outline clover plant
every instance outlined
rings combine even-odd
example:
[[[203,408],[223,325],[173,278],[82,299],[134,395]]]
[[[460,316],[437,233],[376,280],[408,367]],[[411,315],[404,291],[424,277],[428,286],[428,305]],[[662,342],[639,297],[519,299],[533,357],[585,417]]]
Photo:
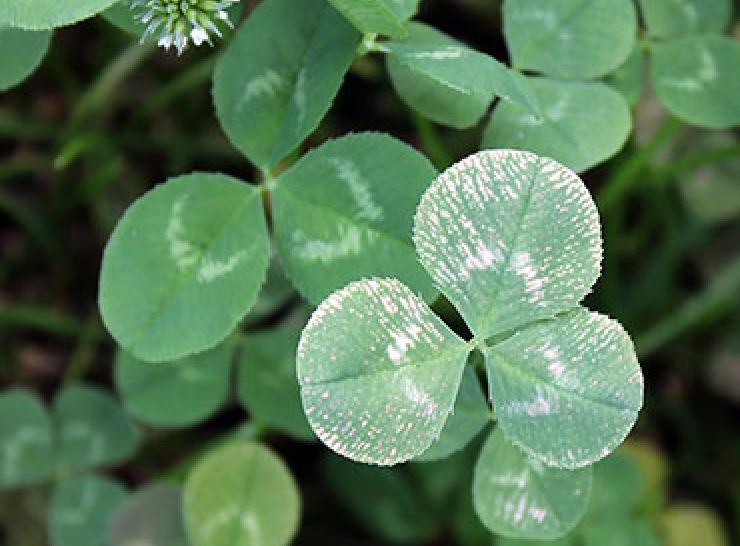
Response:
[[[48,532],[52,546],[286,546],[300,529],[301,497],[296,480],[279,453],[267,446],[275,434],[303,442],[318,440],[343,457],[327,456],[324,468],[338,497],[372,530],[395,542],[426,540],[435,534],[460,488],[460,512],[454,512],[461,544],[475,544],[469,537],[497,535],[498,545],[562,539],[562,544],[597,543],[619,525],[639,527],[634,544],[649,544],[652,530],[634,510],[639,494],[630,489],[632,470],[611,456],[634,426],[643,404],[643,375],[626,329],[583,303],[602,273],[603,243],[597,204],[579,175],[619,154],[633,130],[632,109],[643,93],[646,75],[665,110],[686,124],[717,130],[740,126],[740,43],[724,33],[733,19],[730,0],[502,0],[501,33],[509,52],[510,65],[416,18],[421,0],[0,0],[0,91],[18,85],[40,65],[55,31],[97,15],[131,36],[142,59],[160,45],[173,62],[201,53],[212,84],[213,112],[230,144],[255,168],[251,180],[218,172],[191,172],[150,182],[158,184],[133,201],[112,230],[103,254],[97,298],[102,322],[118,346],[112,376],[117,397],[72,375],[47,408],[37,395],[17,387],[0,393],[0,488],[27,487],[50,482]],[[453,156],[443,150],[428,157],[413,145],[385,132],[361,131],[338,135],[325,123],[349,71],[361,72],[362,62],[383,62],[397,104],[406,105],[418,127],[425,152],[432,123],[453,131],[478,127],[477,149]],[[149,482],[129,493],[126,485],[99,472],[135,457],[140,444],[161,441],[172,447],[176,465],[126,482]],[[183,453],[178,442],[187,427],[198,427],[225,409],[241,406],[250,419],[219,437],[197,436],[199,448]],[[126,61],[102,78],[96,93],[105,93]],[[278,311],[289,304],[299,311],[276,327]],[[411,462],[400,470],[378,468]],[[207,44],[214,53],[192,51]]]

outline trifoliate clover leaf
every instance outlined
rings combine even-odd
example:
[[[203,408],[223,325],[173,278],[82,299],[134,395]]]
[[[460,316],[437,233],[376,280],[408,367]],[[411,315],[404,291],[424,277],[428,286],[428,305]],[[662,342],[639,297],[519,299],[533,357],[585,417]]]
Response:
[[[447,170],[426,190],[416,214],[414,240],[422,263],[440,289],[463,316],[475,337],[468,345],[450,331],[411,291],[395,279],[358,281],[331,295],[321,304],[304,331],[296,359],[304,406],[310,423],[322,441],[341,454],[358,461],[391,465],[419,455],[439,436],[460,387],[462,371],[472,345],[484,351],[495,415],[507,440],[545,465],[575,470],[604,457],[622,441],[634,423],[642,403],[642,377],[630,338],[616,322],[578,307],[599,275],[602,250],[598,213],[585,185],[573,172],[557,162],[527,152],[500,150],[477,153]]]
[[[324,443],[338,453],[357,461],[382,465],[391,465],[408,460],[424,452],[439,435],[454,404],[470,347],[437,318],[423,301],[399,281],[388,279],[374,279],[355,282],[329,296],[315,311],[303,332],[297,354],[297,371],[304,409],[312,428]]]

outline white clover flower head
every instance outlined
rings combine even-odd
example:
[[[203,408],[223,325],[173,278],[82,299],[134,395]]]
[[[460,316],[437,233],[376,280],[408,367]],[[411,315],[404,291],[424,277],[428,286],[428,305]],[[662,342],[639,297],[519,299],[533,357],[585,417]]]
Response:
[[[135,14],[136,19],[147,26],[142,38],[142,42],[150,36],[156,37],[158,45],[168,50],[174,45],[179,55],[192,43],[197,47],[205,43],[212,45],[211,34],[221,37],[218,23],[233,28],[226,10],[241,0],[130,0],[130,5]]]

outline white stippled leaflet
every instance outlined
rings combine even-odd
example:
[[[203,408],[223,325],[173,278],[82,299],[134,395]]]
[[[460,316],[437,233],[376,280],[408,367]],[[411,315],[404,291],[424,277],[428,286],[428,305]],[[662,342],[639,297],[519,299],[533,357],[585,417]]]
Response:
[[[440,175],[424,195],[416,215],[414,239],[420,259],[438,287],[460,312],[477,338],[484,339],[539,319],[549,318],[576,305],[590,290],[599,275],[602,249],[598,212],[586,187],[576,174],[556,162],[528,152],[508,150],[479,152],[456,164]]]
[[[498,428],[490,435],[482,449],[475,468],[473,487],[474,508],[482,521],[493,533],[508,537],[546,540],[562,537],[574,527],[587,508],[591,488],[592,472],[590,467],[573,471],[547,467],[538,459],[530,457],[509,442]]]
[[[588,465],[606,456],[622,442],[634,424],[643,401],[643,378],[631,340],[619,323],[599,314],[581,308],[560,316],[553,320],[540,322],[520,331],[485,352],[490,392],[499,425],[506,436],[526,452],[552,466],[572,469]]]
[[[304,409],[312,427],[321,440],[336,452],[357,461],[382,465],[391,465],[408,460],[424,452],[439,435],[456,398],[470,346],[452,332],[429,308],[424,302],[399,281],[388,279],[373,279],[354,282],[329,296],[314,313],[303,332],[297,354],[297,371]]]

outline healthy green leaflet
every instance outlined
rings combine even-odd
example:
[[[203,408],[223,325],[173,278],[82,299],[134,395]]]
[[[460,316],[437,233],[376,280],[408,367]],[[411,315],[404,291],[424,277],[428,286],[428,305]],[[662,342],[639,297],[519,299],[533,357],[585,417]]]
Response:
[[[216,449],[199,462],[188,477],[184,490],[183,510],[187,535],[193,546],[232,546],[236,544],[272,546],[285,546],[290,542],[297,529],[300,516],[300,501],[294,480],[285,464],[269,449],[254,443],[235,442]]]
[[[72,24],[95,15],[114,4],[117,0],[10,0],[0,3],[0,26],[9,26],[32,30],[44,30]]]
[[[314,130],[329,108],[354,57],[355,49],[360,41],[360,34],[323,0],[267,0],[259,6],[235,35],[214,72],[213,96],[218,118],[229,139],[250,160],[266,172],[295,148]]]
[[[196,173],[172,179],[147,193],[131,206],[116,227],[105,250],[100,278],[99,303],[103,319],[108,329],[123,348],[139,359],[154,362],[170,361],[214,347],[228,335],[254,304],[266,274],[269,258],[269,242],[260,193],[255,187],[221,174]]]
[[[4,28],[0,27],[0,42],[3,46],[0,52],[0,92],[5,91],[22,81],[32,73],[41,62],[48,49],[51,37],[51,31],[29,31],[13,28]]]
[[[618,67],[625,61],[632,50],[637,36],[637,19],[635,7],[631,0],[506,0],[503,5],[504,33],[511,55],[513,67],[522,70],[532,70],[555,77],[587,79],[604,76]]]
[[[338,287],[363,277],[391,275],[397,277],[430,300],[436,295],[428,275],[417,261],[411,237],[412,218],[422,194],[437,174],[429,160],[409,146],[389,136],[377,133],[359,133],[328,142],[307,154],[275,182],[272,197],[276,244],[288,275],[309,301],[317,304]]]

